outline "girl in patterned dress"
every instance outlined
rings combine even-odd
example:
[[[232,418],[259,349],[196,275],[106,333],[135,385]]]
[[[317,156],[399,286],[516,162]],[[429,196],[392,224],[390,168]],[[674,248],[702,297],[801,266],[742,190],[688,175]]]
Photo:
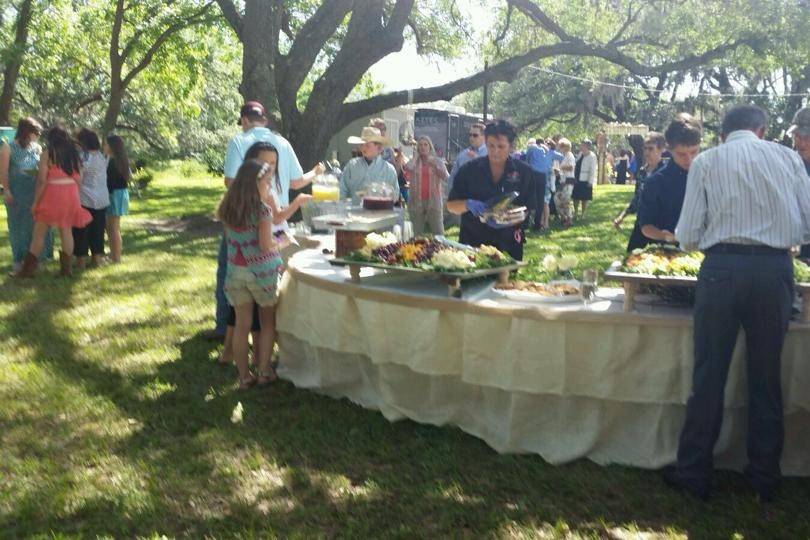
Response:
[[[236,322],[233,334],[233,351],[239,375],[239,390],[247,389],[257,382],[261,385],[269,384],[274,376],[271,364],[272,345],[275,335],[275,311],[279,278],[283,270],[283,264],[273,232],[273,223],[284,219],[284,215],[270,191],[276,176],[275,163],[249,159],[244,162],[223,198],[218,210],[218,216],[224,225],[228,257],[227,272],[224,289],[228,301],[236,310]],[[259,354],[258,379],[254,378],[249,369],[248,360],[248,337],[252,323],[254,301],[258,305],[261,327],[258,350]]]

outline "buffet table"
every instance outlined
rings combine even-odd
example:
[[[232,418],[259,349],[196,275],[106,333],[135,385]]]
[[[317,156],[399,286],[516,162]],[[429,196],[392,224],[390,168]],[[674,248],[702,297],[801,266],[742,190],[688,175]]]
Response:
[[[297,386],[336,398],[346,398],[366,408],[378,410],[390,421],[407,418],[424,423],[455,426],[488,442],[497,452],[532,452],[555,464],[585,457],[601,464],[617,463],[652,469],[675,461],[678,438],[691,386],[692,360],[691,309],[657,305],[653,298],[637,298],[635,312],[624,312],[622,289],[600,289],[597,300],[586,309],[579,303],[549,305],[516,303],[496,295],[489,280],[465,284],[464,299],[447,298],[446,288],[436,281],[364,268],[362,283],[351,282],[348,270],[332,267],[319,249],[300,251],[291,260],[283,281],[277,322],[281,362],[278,374]],[[783,474],[810,476],[810,349],[810,325],[793,324],[782,356],[786,435],[783,462]],[[744,341],[740,335],[727,386],[725,418],[716,452],[717,466],[740,469],[745,463],[745,396]]]

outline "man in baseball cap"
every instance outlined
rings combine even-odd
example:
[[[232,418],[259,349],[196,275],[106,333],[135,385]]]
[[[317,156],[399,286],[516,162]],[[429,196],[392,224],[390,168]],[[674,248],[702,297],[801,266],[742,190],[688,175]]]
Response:
[[[266,124],[266,111],[263,105],[257,101],[248,101],[240,108],[240,117],[236,124],[242,126],[243,124],[243,119],[247,119],[250,121],[255,121],[264,119]]]
[[[268,142],[276,148],[278,154],[277,171],[281,188],[280,192],[281,206],[288,206],[290,201],[290,189],[300,190],[308,186],[318,174],[322,174],[325,169],[323,163],[318,163],[310,172],[304,173],[292,145],[278,133],[268,128],[268,120],[265,107],[259,101],[246,101],[241,108],[239,121],[242,131],[233,137],[228,145],[224,162],[225,186],[230,184],[244,160],[244,156],[252,145],[258,142]],[[227,250],[223,235],[219,251],[215,294],[216,302],[216,324],[214,329],[206,334],[210,338],[221,339],[225,336],[229,311],[223,288],[227,269]]]

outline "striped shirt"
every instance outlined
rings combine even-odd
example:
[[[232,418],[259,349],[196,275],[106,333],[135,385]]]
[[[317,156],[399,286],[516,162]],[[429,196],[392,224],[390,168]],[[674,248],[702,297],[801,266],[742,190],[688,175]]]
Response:
[[[752,131],[738,130],[728,135],[724,144],[701,153],[690,166],[685,197],[675,234],[682,247],[689,250],[697,248],[703,250],[719,243],[765,245],[777,248],[787,248],[810,241],[810,180],[798,155],[788,147],[761,140]]]

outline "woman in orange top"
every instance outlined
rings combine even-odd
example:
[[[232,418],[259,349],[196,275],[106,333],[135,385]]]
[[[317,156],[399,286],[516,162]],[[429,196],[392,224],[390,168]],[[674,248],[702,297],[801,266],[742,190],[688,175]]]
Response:
[[[431,139],[427,136],[420,136],[417,143],[417,154],[414,159],[404,165],[406,177],[410,183],[408,199],[408,208],[414,234],[418,236],[424,234],[426,224],[433,235],[444,235],[443,214],[445,187],[449,174],[443,160],[437,156]]]
[[[51,226],[58,228],[61,240],[60,263],[60,276],[70,276],[73,247],[72,227],[84,227],[92,221],[92,215],[81,206],[79,197],[80,161],[77,144],[62,127],[54,127],[47,133],[48,151],[40,160],[38,171],[34,203],[32,208],[35,224],[29,251],[26,255],[18,277],[32,277],[37,267],[37,257],[43,248],[45,236]]]

